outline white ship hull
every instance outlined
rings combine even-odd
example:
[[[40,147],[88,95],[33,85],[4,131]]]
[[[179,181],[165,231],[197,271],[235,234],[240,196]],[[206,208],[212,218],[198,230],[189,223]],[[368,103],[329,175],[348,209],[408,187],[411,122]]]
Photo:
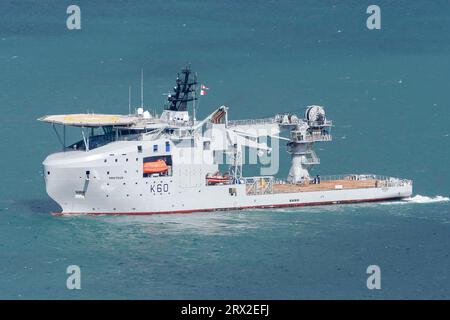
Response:
[[[411,187],[375,188],[370,190],[364,189],[339,190],[278,194],[239,196],[229,199],[227,187],[217,187],[210,191],[205,192],[199,197],[200,191],[184,192],[183,200],[169,199],[163,196],[148,196],[144,199],[118,197],[104,206],[98,206],[98,201],[74,201],[66,202],[62,200],[60,204],[63,209],[62,214],[113,214],[136,215],[159,214],[204,212],[211,211],[265,208],[275,208],[309,206],[384,201],[409,197],[412,193]]]
[[[178,213],[259,208],[274,208],[379,201],[409,197],[412,193],[412,184],[408,179],[392,186],[384,185],[378,187],[348,188],[314,191],[249,194],[247,184],[207,185],[204,178],[207,172],[211,171],[210,165],[202,165],[192,169],[192,165],[178,165],[172,176],[150,177],[142,177],[142,156],[129,151],[135,149],[136,142],[118,142],[113,147],[122,151],[119,155],[111,155],[108,150],[101,152],[102,147],[87,153],[83,151],[52,154],[44,162],[45,176],[47,193],[60,205],[64,214],[147,214]],[[85,175],[89,170],[89,178]],[[109,160],[106,164],[103,159]],[[84,189],[84,194],[79,193]]]

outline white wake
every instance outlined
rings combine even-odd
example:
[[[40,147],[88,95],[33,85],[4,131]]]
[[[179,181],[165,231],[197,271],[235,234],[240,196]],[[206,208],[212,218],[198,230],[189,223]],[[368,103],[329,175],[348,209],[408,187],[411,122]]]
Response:
[[[450,201],[450,198],[448,197],[437,195],[439,196],[431,197],[419,195],[415,195],[414,197],[411,197],[403,199],[405,201],[412,203],[417,203],[424,204],[428,203],[445,202]]]

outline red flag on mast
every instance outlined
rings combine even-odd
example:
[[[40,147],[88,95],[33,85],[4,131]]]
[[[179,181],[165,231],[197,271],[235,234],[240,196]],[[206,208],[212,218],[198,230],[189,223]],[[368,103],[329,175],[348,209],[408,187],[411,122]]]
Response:
[[[200,95],[202,96],[206,95],[207,91],[208,89],[209,91],[209,88],[202,84],[201,85]]]

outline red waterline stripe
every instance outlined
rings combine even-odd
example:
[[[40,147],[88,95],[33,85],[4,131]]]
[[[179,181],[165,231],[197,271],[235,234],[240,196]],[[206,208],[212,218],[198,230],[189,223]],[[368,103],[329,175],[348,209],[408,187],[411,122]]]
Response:
[[[315,206],[325,205],[346,204],[356,203],[373,202],[377,202],[391,200],[399,200],[405,197],[394,197],[392,198],[378,198],[372,199],[352,200],[332,201],[322,202],[300,203],[294,203],[274,205],[264,205],[250,206],[236,207],[222,208],[202,209],[182,210],[172,211],[150,212],[89,212],[53,213],[53,215],[58,216],[68,215],[72,214],[79,215],[141,215],[166,214],[180,214],[200,212],[227,211],[233,210],[256,209],[264,209],[277,208],[292,207]]]

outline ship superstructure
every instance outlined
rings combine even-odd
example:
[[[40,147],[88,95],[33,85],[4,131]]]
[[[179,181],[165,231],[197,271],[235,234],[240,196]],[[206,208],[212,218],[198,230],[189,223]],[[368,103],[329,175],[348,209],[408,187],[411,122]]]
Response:
[[[90,114],[53,115],[38,119],[52,124],[62,145],[62,151],[49,155],[43,163],[47,194],[61,206],[64,213],[111,214],[142,214],[187,212],[314,205],[376,201],[405,198],[412,194],[412,180],[366,174],[351,174],[329,177],[310,174],[310,169],[321,161],[313,149],[313,143],[331,141],[332,122],[328,120],[323,106],[308,106],[302,117],[292,113],[281,113],[265,119],[228,120],[229,108],[223,105],[199,122],[189,114],[189,103],[194,104],[197,99],[197,76],[186,66],[178,76],[172,93],[168,95],[167,103],[161,115],[152,114],[144,109],[142,103],[135,113],[126,115]],[[245,147],[253,151],[257,158],[275,153],[272,145],[267,144],[269,140],[285,142],[291,157],[291,167],[286,180],[267,175],[247,177],[243,175],[242,169]],[[80,128],[82,140],[66,146],[65,131],[67,126]],[[224,158],[228,160],[225,164],[226,170],[222,170]]]

